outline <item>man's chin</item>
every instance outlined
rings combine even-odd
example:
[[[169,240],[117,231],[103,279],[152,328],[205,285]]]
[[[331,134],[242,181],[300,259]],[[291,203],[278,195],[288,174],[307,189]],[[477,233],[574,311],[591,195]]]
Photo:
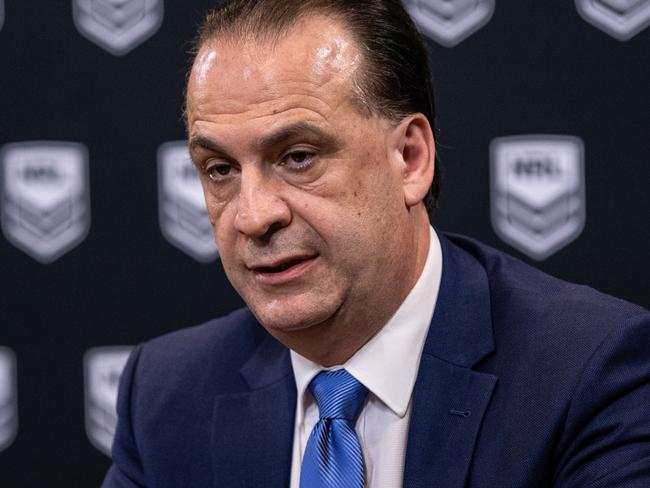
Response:
[[[262,326],[275,336],[300,332],[320,325],[329,322],[333,314],[327,310],[301,310],[288,306],[282,310],[253,310],[253,312]]]
[[[310,329],[317,329],[320,324],[331,323],[339,313],[344,299],[344,294],[332,290],[338,290],[342,287],[333,285],[328,287],[323,286],[306,288],[302,286],[295,289],[272,293],[254,289],[243,290],[242,297],[261,325],[277,338]],[[322,283],[328,281],[322,279]]]

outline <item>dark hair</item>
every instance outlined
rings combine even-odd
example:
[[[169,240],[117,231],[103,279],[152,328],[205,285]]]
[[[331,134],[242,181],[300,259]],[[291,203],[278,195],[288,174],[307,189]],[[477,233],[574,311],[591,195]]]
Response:
[[[340,20],[348,27],[360,47],[363,58],[363,63],[356,82],[356,99],[361,110],[369,115],[378,115],[396,122],[409,114],[420,112],[426,116],[435,134],[435,108],[426,47],[413,22],[399,0],[234,0],[209,12],[201,26],[192,51],[194,59],[203,43],[221,37],[273,40],[282,37],[290,27],[307,14],[322,13]],[[440,164],[436,157],[436,168],[434,180],[425,201],[428,211],[436,207],[440,191]]]

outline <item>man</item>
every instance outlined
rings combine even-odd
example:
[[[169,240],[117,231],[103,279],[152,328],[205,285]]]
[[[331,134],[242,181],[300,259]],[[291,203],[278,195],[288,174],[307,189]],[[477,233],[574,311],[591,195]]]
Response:
[[[156,339],[135,348],[123,375],[118,404],[119,422],[106,487],[287,487],[338,486],[631,487],[650,486],[650,315],[646,310],[552,278],[466,238],[440,236],[430,227],[425,200],[437,197],[432,103],[426,52],[412,24],[397,0],[236,1],[206,18],[188,82],[187,115],[191,154],[200,173],[208,209],[226,274],[249,307],[212,322]]]

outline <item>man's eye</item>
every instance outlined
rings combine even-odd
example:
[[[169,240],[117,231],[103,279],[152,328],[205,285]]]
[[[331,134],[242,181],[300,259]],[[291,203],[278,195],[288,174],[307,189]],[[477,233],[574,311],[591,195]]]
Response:
[[[227,164],[217,164],[207,168],[206,172],[209,178],[213,181],[218,181],[229,176],[232,170],[231,166]]]
[[[292,169],[305,169],[309,167],[313,162],[314,154],[310,152],[306,151],[295,151],[285,155],[283,158],[283,163],[288,166]]]

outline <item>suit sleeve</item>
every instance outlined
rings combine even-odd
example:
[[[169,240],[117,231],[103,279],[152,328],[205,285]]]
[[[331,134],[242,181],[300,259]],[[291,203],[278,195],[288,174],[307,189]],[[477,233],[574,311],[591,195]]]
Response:
[[[565,427],[556,456],[557,465],[554,487],[559,488],[650,488],[650,314],[645,312],[625,324],[621,324],[612,330],[591,356],[582,373],[573,395],[566,419]]]
[[[122,373],[118,392],[117,407],[118,419],[115,436],[112,448],[112,455],[113,463],[109,470],[101,488],[128,488],[145,487],[145,478],[133,430],[132,407],[132,398],[135,388],[135,373],[142,349],[141,344],[133,350]]]

